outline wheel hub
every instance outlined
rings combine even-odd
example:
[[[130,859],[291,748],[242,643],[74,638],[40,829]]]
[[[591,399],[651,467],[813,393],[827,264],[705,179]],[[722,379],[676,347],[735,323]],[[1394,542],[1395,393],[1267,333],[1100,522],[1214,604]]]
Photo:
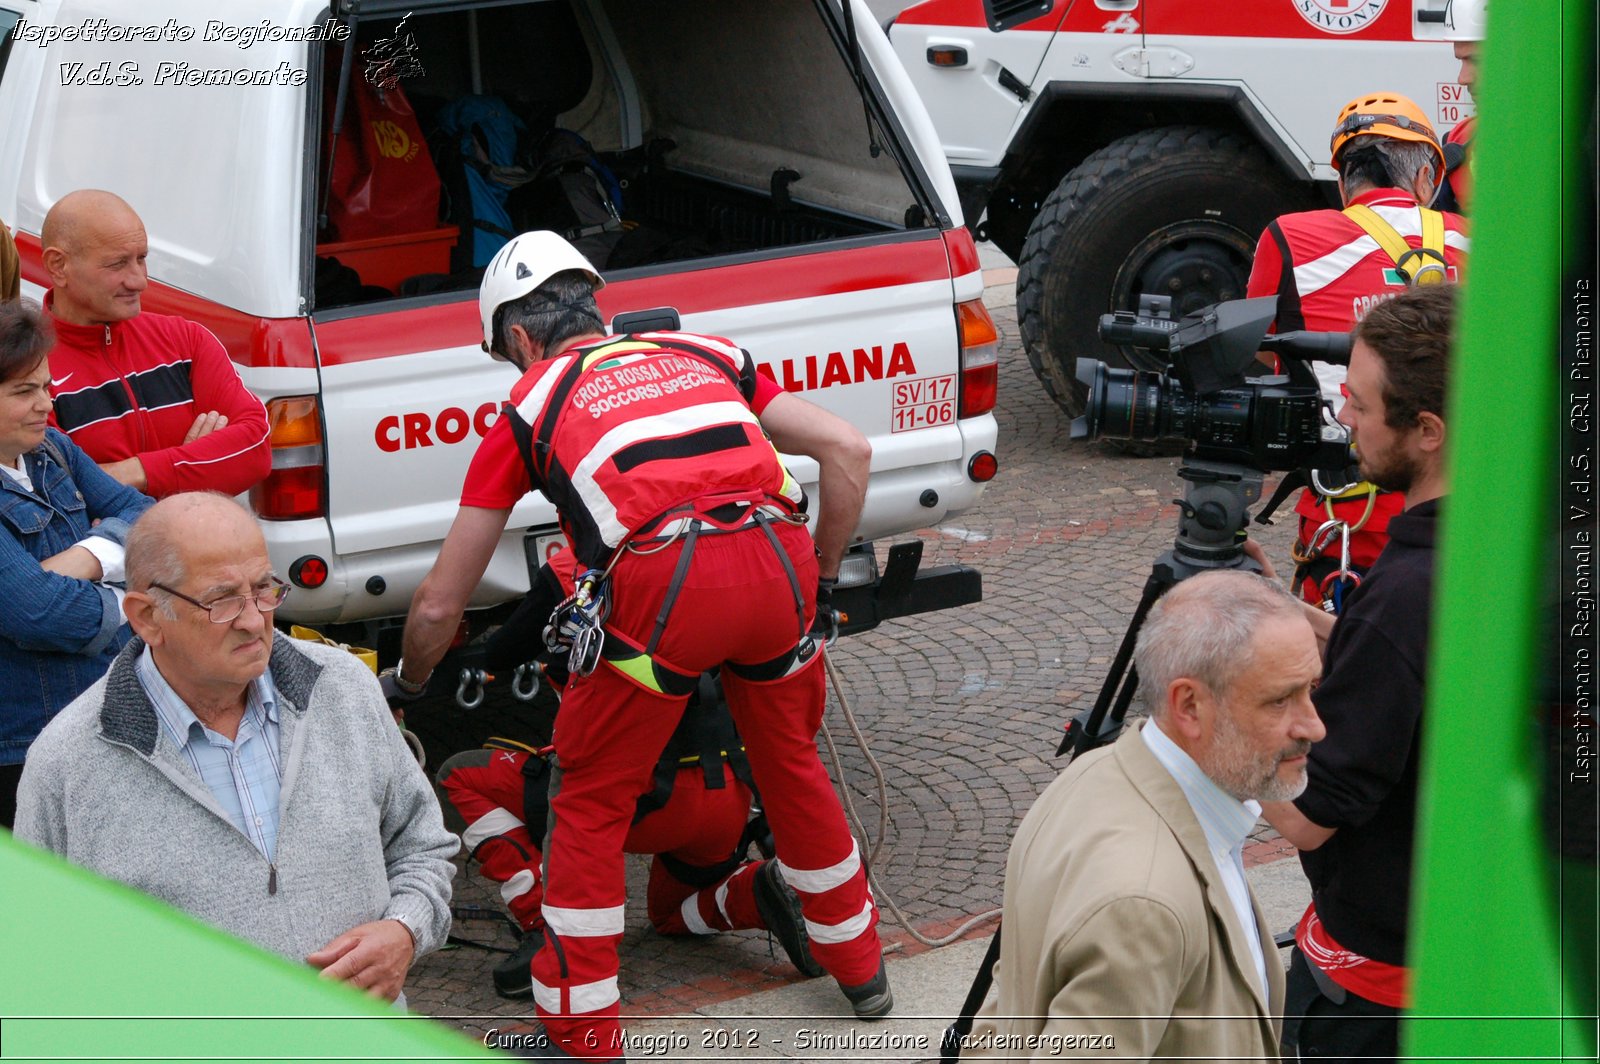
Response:
[[[1176,319],[1214,303],[1244,297],[1254,244],[1250,238],[1233,227],[1215,222],[1187,221],[1152,232],[1131,251],[1113,283],[1112,298],[1114,309],[1137,310],[1141,294],[1164,296],[1172,299],[1172,317]],[[1139,368],[1159,368],[1166,363],[1165,356],[1131,348],[1123,348],[1129,363]]]

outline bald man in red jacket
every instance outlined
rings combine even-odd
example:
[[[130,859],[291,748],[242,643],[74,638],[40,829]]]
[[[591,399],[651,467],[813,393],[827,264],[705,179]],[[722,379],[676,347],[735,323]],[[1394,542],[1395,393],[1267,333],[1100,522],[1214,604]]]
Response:
[[[48,212],[42,228],[43,262],[51,283],[45,302],[54,320],[57,342],[49,355],[55,424],[118,481],[158,498],[185,491],[212,490],[233,496],[248,490],[268,474],[271,462],[266,413],[261,401],[245,387],[222,345],[208,329],[187,319],[142,311],[141,299],[149,280],[144,262],[149,248],[143,224],[130,206],[109,191],[79,190],[64,197]]]

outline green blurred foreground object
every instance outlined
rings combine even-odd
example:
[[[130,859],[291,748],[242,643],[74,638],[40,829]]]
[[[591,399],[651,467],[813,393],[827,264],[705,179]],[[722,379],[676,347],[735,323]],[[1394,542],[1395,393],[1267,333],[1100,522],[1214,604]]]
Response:
[[[401,1015],[388,1005],[203,925],[138,892],[98,877],[0,833],[0,950],[7,960],[0,1009],[6,1059],[147,1060],[193,1059],[209,1061],[319,1059],[504,1059],[435,1021]]]
[[[1588,413],[1580,420],[1572,404],[1593,399],[1595,0],[1492,4],[1481,67],[1471,262],[1452,383],[1451,496],[1446,516],[1423,762],[1413,950],[1414,1006],[1403,1043],[1406,1053],[1434,1060],[1494,1059],[1593,1060],[1596,1055],[1595,771],[1570,772],[1580,751],[1593,763],[1593,634],[1555,630],[1553,593],[1594,597],[1592,564],[1580,588],[1570,542],[1594,544],[1594,493],[1574,512],[1557,499],[1558,432],[1595,438]],[[1572,367],[1557,363],[1565,341]],[[1549,756],[1552,739],[1566,756]]]

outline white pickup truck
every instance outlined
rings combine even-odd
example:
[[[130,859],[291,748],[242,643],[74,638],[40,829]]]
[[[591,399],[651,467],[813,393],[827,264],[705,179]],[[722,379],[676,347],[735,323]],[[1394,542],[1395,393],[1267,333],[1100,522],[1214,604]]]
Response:
[[[667,307],[684,330],[735,337],[781,385],[849,419],[869,436],[875,450],[866,508],[838,603],[858,629],[890,616],[975,601],[979,574],[959,566],[917,570],[920,542],[895,551],[881,574],[870,541],[929,526],[976,503],[995,471],[997,336],[982,303],[979,262],[932,124],[882,32],[860,0],[764,0],[758,17],[737,0],[261,0],[0,0],[0,215],[16,230],[28,296],[43,295],[39,235],[46,210],[69,190],[95,186],[119,193],[142,215],[151,241],[145,310],[185,315],[218,335],[247,385],[267,402],[272,428],[273,472],[250,496],[277,568],[297,585],[282,618],[337,629],[339,636],[387,648],[453,517],[466,464],[516,375],[478,350],[477,271],[451,259],[464,234],[458,201],[423,225],[342,241],[322,224],[335,124],[367,138],[380,156],[437,162],[445,189],[452,185],[429,122],[463,97],[498,97],[533,132],[542,124],[579,132],[620,177],[624,242],[634,238],[632,260],[608,266],[600,304],[608,319]],[[556,523],[549,502],[532,494],[517,509],[472,606],[500,607],[520,597]],[[425,142],[351,107],[358,79],[379,77],[415,111]],[[355,288],[322,285],[331,258],[360,275]],[[815,466],[800,458],[790,465],[800,481],[815,483]],[[520,228],[556,227],[525,213]]]

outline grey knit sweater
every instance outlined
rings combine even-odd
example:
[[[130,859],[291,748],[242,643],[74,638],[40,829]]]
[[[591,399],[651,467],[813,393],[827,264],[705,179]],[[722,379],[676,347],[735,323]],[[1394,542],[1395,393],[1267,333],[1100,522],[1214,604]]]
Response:
[[[448,932],[456,837],[445,830],[435,794],[400,736],[372,673],[345,651],[288,639],[280,633],[274,640],[269,667],[280,696],[281,749],[285,753],[275,858],[272,865],[228,819],[161,725],[135,673],[143,641],[132,639],[106,674],[53,719],[30,748],[19,789],[15,835],[112,879],[119,880],[263,948],[298,961],[357,924],[395,918],[410,927],[420,956],[442,944]]]

